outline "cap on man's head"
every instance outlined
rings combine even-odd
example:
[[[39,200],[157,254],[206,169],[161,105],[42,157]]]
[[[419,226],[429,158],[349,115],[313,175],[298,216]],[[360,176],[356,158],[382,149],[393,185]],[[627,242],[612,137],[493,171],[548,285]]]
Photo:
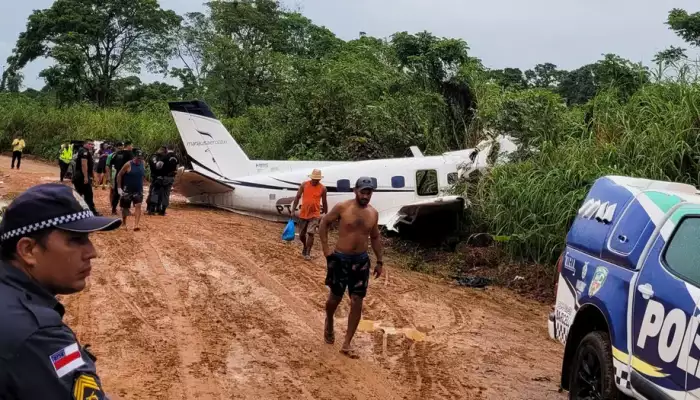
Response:
[[[136,157],[143,157],[143,155],[144,155],[142,150],[138,148],[134,148],[133,151],[133,155]]]
[[[368,189],[375,190],[376,188],[373,180],[369,177],[361,177],[356,181],[355,188],[359,190]]]
[[[121,219],[95,216],[81,196],[73,189],[65,185],[54,183],[48,183],[34,186],[25,191],[12,201],[3,214],[0,224],[0,242],[24,236],[44,229],[55,228],[73,232],[88,233],[98,231],[106,231],[118,228],[121,224]]]

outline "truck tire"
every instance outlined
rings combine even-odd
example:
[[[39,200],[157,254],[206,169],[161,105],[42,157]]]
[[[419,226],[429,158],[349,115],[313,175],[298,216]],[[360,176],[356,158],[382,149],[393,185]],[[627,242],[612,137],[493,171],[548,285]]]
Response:
[[[625,398],[615,385],[615,380],[610,339],[608,333],[600,331],[595,331],[586,335],[581,341],[577,347],[570,375],[569,390],[569,400],[593,399],[610,400],[617,400]]]

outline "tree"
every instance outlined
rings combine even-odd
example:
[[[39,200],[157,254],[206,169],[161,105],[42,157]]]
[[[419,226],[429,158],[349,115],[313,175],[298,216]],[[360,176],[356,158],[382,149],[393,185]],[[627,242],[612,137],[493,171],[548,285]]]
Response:
[[[557,70],[557,66],[551,63],[537,64],[533,70],[526,70],[525,75],[527,80],[527,84],[533,87],[542,88],[556,88],[559,84],[565,73],[565,71]]]
[[[700,46],[700,13],[697,12],[689,15],[688,12],[682,9],[675,8],[670,11],[666,24],[680,37],[693,46]]]
[[[214,33],[211,19],[203,13],[194,12],[185,14],[181,24],[173,33],[173,41],[172,56],[177,59],[183,64],[183,68],[171,68],[170,75],[180,80],[182,85],[181,93],[188,97],[203,97],[205,87],[203,82],[207,75],[207,67],[204,63],[207,47],[212,41]]]
[[[87,98],[104,107],[110,103],[114,81],[125,72],[139,73],[144,64],[152,72],[165,72],[169,47],[164,41],[167,33],[178,25],[180,19],[174,12],[161,9],[157,0],[56,0],[50,8],[35,11],[30,15],[26,31],[20,34],[12,56],[8,60],[11,71],[19,71],[30,61],[43,56],[54,59],[56,65],[43,73],[48,85],[55,90],[74,89],[62,97],[68,99]],[[75,83],[73,87],[63,82]]]
[[[649,72],[647,68],[638,63],[633,63],[614,54],[606,54],[603,59],[593,64],[586,65],[577,69],[561,75],[561,82],[557,91],[565,98],[568,105],[583,104],[587,102],[600,92],[609,89],[616,89],[621,100],[625,101],[645,84],[649,82]]]
[[[401,68],[410,71],[416,81],[422,84],[424,89],[435,90],[441,94],[445,101],[451,125],[450,129],[454,140],[450,145],[460,147],[466,145],[467,128],[473,117],[473,111],[476,106],[476,100],[469,86],[463,81],[459,79],[458,74],[462,65],[475,62],[468,55],[468,46],[466,42],[460,39],[454,39],[438,38],[426,31],[413,35],[403,32],[396,33],[391,36],[391,43],[396,53]]]
[[[488,71],[488,76],[496,81],[501,87],[508,89],[521,90],[527,88],[527,82],[524,77],[523,73],[520,69],[516,68],[507,68],[500,70],[494,70]]]

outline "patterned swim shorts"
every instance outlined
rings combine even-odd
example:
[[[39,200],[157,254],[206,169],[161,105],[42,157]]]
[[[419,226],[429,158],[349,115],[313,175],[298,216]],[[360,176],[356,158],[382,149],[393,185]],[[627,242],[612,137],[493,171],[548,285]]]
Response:
[[[349,297],[355,295],[364,298],[367,291],[370,275],[371,262],[369,256],[366,252],[350,255],[341,253],[336,251],[331,255],[327,257],[327,273],[325,283],[330,289],[333,295],[342,297],[347,287]]]

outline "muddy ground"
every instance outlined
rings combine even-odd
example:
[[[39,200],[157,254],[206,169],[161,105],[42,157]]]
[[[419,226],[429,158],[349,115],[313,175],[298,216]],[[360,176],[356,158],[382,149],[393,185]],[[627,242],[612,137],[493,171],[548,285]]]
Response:
[[[345,330],[349,303],[344,301],[337,314],[335,346],[323,344],[322,331],[327,289],[324,285],[325,265],[317,244],[314,260],[307,262],[300,255],[300,245],[283,243],[279,237],[284,226],[222,211],[192,207],[175,195],[167,217],[144,217],[141,233],[123,230],[93,235],[99,252],[86,291],[60,299],[67,307],[66,320],[84,344],[91,344],[105,389],[115,399],[563,399],[557,390],[563,348],[548,338],[546,328],[549,307],[502,288],[465,289],[426,275],[408,271],[391,258],[386,259],[387,276],[370,282],[361,329],[353,342],[362,358],[350,360],[338,352]],[[11,196],[33,184],[58,181],[58,166],[24,159],[21,171],[9,170],[10,158],[0,156],[0,195]],[[107,190],[95,190],[98,210],[108,214]]]

